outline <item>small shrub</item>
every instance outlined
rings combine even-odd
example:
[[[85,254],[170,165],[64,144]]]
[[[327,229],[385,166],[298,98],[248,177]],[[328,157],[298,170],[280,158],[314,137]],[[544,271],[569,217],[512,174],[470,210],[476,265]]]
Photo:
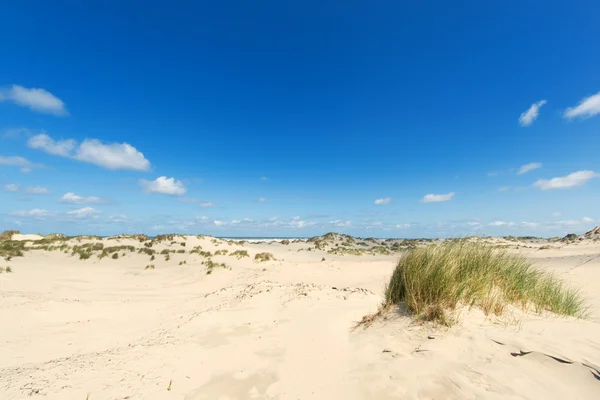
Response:
[[[180,246],[185,247],[186,246],[186,242],[180,242],[180,244],[179,242]]]
[[[164,249],[159,253],[162,255],[168,255],[170,253],[169,249]]]
[[[185,260],[181,261],[180,260],[179,265],[181,265],[187,264],[187,261]]]
[[[321,262],[325,262],[326,260],[324,256],[321,261]]]
[[[155,269],[155,268],[154,264],[150,264],[146,266],[145,269],[146,270],[150,270],[151,268],[151,270]]]
[[[117,259],[119,258],[119,254],[117,253],[115,253],[112,255],[112,259]]]
[[[154,261],[155,260],[155,256],[153,254],[150,258],[150,261]]]
[[[206,266],[206,275],[211,274],[214,269],[218,268],[231,269],[230,267],[223,263],[217,263],[213,261],[210,259],[206,260],[201,263]]]
[[[180,249],[175,252],[179,254],[184,254],[185,252],[185,250],[184,249]]]
[[[228,255],[237,257],[238,260],[244,257],[249,257],[248,251],[246,250],[237,250],[233,252]]]
[[[264,253],[257,253],[254,258],[255,261],[260,262],[264,262],[272,260],[275,260],[274,256],[270,253],[262,252]]]
[[[228,251],[227,249],[223,249],[221,250],[217,250],[214,254],[215,256],[220,255],[225,255],[229,252]]]
[[[169,261],[170,259],[170,255],[168,254],[166,255],[165,256],[165,261]]]
[[[290,243],[291,242],[287,239],[285,239],[280,242],[282,245],[289,245]]]
[[[11,240],[14,234],[20,234],[20,231],[16,230],[6,230],[0,234],[0,241]]]

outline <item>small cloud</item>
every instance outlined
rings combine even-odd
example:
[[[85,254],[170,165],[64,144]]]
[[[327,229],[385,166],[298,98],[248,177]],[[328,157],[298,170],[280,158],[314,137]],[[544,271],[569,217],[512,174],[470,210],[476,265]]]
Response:
[[[421,201],[421,202],[425,203],[444,202],[451,200],[454,197],[455,193],[451,192],[447,194],[429,194],[425,195]]]
[[[10,88],[0,89],[0,102],[9,101],[20,106],[25,107],[37,112],[62,116],[69,115],[62,100],[44,89],[38,88],[26,88],[19,85],[12,85]]]
[[[519,224],[523,227],[533,229],[537,228],[540,224],[535,222],[528,222],[524,221]]]
[[[141,152],[127,143],[117,143],[105,144],[96,139],[85,139],[80,145],[73,139],[59,140],[55,140],[43,133],[30,138],[27,143],[30,148],[41,150],[50,154],[77,160],[95,165],[111,170],[131,170],[146,171],[150,169],[150,163]]]
[[[22,173],[30,172],[32,168],[36,167],[40,167],[40,165],[35,164],[26,159],[22,157],[16,156],[0,156],[0,165],[4,165],[15,166],[20,167]]]
[[[167,178],[166,176],[162,176],[153,181],[150,181],[142,179],[140,180],[140,184],[145,188],[146,192],[151,193],[155,193],[180,196],[184,194],[187,190],[184,185],[181,181],[175,181],[175,178]]]
[[[258,200],[258,202],[262,203],[267,202],[267,199],[264,197],[260,197]]]
[[[34,209],[30,210],[24,210],[14,211],[8,215],[20,217],[31,218],[41,220],[45,219],[53,214],[48,211],[43,209]]]
[[[588,118],[596,115],[600,113],[600,92],[596,93],[596,94],[582,99],[577,106],[567,108],[563,115],[566,118],[570,119],[578,117],[584,118]]]
[[[112,215],[108,217],[108,221],[112,223],[120,223],[127,222],[128,220],[127,216],[122,214],[115,214],[117,215]]]
[[[83,208],[74,210],[66,212],[67,215],[75,218],[82,219],[92,217],[96,215],[101,213],[100,211],[90,207],[85,207]]]
[[[375,200],[374,203],[376,205],[387,205],[391,203],[392,201],[393,200],[389,197],[385,197],[387,198],[380,198]]]
[[[329,222],[332,226],[337,227],[348,227],[351,225],[351,221],[334,220]]]
[[[513,222],[499,221],[495,221],[490,223],[487,225],[494,227],[501,227],[506,226],[511,227],[515,225]]]
[[[3,190],[9,192],[18,192],[20,188],[19,187],[18,185],[14,184],[6,184],[8,185],[4,185]]]
[[[212,222],[215,224],[213,225],[220,226],[226,225],[226,222],[221,221],[217,220],[216,220]]]
[[[204,208],[208,208],[215,207],[215,206],[216,205],[211,202],[202,202],[201,204],[200,202],[200,207]]]
[[[563,215],[559,212],[553,212],[552,215],[554,217],[559,217]]]
[[[521,175],[536,169],[538,169],[542,167],[542,164],[538,162],[533,162],[524,165],[520,167],[517,173],[517,175]]]
[[[600,177],[600,174],[593,171],[585,170],[575,172],[563,177],[558,177],[547,180],[541,179],[535,182],[533,186],[540,188],[541,190],[560,189],[567,189],[583,185],[592,179]]]
[[[42,187],[27,187],[23,190],[28,194],[48,194],[49,192],[50,191],[46,188]]]
[[[8,184],[3,187],[4,190],[10,192],[23,192],[27,194],[48,194],[49,190],[47,188],[41,187],[29,187],[21,188],[19,185],[15,184]]]
[[[396,224],[396,228],[403,229],[407,229],[411,227],[411,224]]]
[[[79,196],[72,192],[67,192],[69,193],[64,194],[59,201],[63,203],[74,204],[79,204],[77,205],[86,204],[97,204],[106,202],[106,200],[99,197],[93,196]]]
[[[511,188],[508,186],[501,186],[503,187],[499,187],[498,190],[500,192],[508,191]]]
[[[186,203],[196,203],[200,201],[200,200],[196,198],[192,198],[178,197],[177,200],[178,201]]]
[[[532,104],[528,110],[524,112],[520,115],[519,122],[521,126],[529,126],[538,118],[540,108],[545,104],[546,104],[546,100],[542,100]]]
[[[591,223],[595,222],[595,220],[591,218],[587,217],[583,217],[582,220],[582,222],[587,223]]]

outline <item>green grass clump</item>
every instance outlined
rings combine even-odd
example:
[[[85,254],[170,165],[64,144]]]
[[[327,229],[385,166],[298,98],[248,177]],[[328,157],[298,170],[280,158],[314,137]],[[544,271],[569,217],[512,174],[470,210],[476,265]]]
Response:
[[[155,268],[154,264],[150,264],[146,266],[145,269],[146,270],[154,270]]]
[[[21,257],[24,255],[24,251],[27,250],[25,246],[25,242],[23,241],[4,240],[0,242],[0,256],[4,257],[8,261],[13,257]]]
[[[261,253],[257,253],[254,258],[255,261],[260,262],[264,262],[272,260],[275,260],[275,257],[270,253],[265,252]]]
[[[286,239],[282,240],[280,243],[283,245],[288,245],[290,244],[290,240]]]
[[[585,315],[584,300],[577,291],[567,287],[559,280],[547,273],[532,267],[532,263],[520,255],[497,249],[484,244],[463,240],[413,249],[406,253],[400,260],[385,290],[385,307],[403,302],[407,310],[422,319],[439,321],[444,324],[450,324],[446,314],[460,305],[481,307],[485,313],[500,315],[507,304],[519,305],[525,309],[532,309],[536,312],[550,311],[562,315],[581,317]]]
[[[150,248],[151,247],[141,247],[143,248],[139,248],[138,253],[141,254],[143,253],[151,256],[155,254],[156,252],[155,250]]]
[[[249,257],[248,251],[246,250],[237,250],[233,252],[228,255],[237,257],[237,259],[240,259],[244,257]]]
[[[0,273],[7,272],[5,273],[10,273],[12,272],[12,268],[9,266],[5,267],[0,267]]]
[[[223,250],[219,250],[215,251],[214,255],[216,256],[221,255],[227,255],[228,251],[227,249],[221,249]]]
[[[119,258],[119,254],[117,253],[115,253],[112,255],[112,259],[117,259]]]

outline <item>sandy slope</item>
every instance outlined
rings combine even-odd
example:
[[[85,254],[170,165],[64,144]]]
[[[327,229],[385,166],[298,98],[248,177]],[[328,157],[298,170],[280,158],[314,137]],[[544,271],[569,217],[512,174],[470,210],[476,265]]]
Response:
[[[31,250],[9,262],[14,272],[0,274],[0,399],[44,398],[49,399],[103,399],[458,399],[600,399],[600,244],[557,245],[555,250],[538,250],[539,244],[520,249],[543,267],[582,287],[591,300],[592,318],[588,321],[514,314],[518,322],[491,322],[478,312],[464,312],[461,323],[447,331],[418,325],[400,314],[392,314],[368,328],[351,329],[364,314],[377,310],[383,288],[398,256],[336,256],[319,252],[297,251],[307,244],[247,244],[243,247],[212,242],[210,238],[188,237],[154,245],[155,250],[184,248],[177,242],[186,242],[186,254],[171,254],[169,262],[157,254],[154,271],[143,268],[150,263],[148,255],[126,252],[115,260],[110,258],[81,260],[59,251]],[[215,256],[213,260],[227,263],[232,270],[217,269],[207,276],[202,256],[188,252],[198,244],[208,251],[246,249],[252,257],[239,260],[230,256]],[[278,260],[259,264],[251,260],[256,252],[271,251]],[[121,239],[110,244],[142,246],[136,239]]]

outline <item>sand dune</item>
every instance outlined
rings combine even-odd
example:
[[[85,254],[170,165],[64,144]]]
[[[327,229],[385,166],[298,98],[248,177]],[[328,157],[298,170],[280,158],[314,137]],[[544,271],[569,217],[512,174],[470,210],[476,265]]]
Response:
[[[1,264],[10,265],[13,272],[0,274],[0,377],[0,399],[48,398],[52,399],[118,399],[516,399],[597,399],[600,393],[600,243],[589,238],[575,243],[513,241],[502,239],[487,239],[499,245],[511,246],[536,262],[537,267],[551,271],[580,288],[590,301],[590,318],[585,320],[526,314],[517,309],[501,318],[490,319],[477,310],[462,310],[459,323],[450,328],[420,323],[396,309],[368,327],[353,328],[363,316],[376,310],[382,301],[382,290],[404,248],[425,243],[348,242],[349,238],[337,237],[328,243],[314,242],[239,244],[209,237],[175,236],[152,241],[141,238],[93,238],[45,241],[29,235],[13,236],[25,246],[23,254]],[[269,252],[276,258],[262,263],[254,259],[255,254]],[[87,259],[81,246],[96,246]],[[247,252],[249,257],[229,255],[236,250]],[[359,249],[362,255],[353,255],[343,249]]]

